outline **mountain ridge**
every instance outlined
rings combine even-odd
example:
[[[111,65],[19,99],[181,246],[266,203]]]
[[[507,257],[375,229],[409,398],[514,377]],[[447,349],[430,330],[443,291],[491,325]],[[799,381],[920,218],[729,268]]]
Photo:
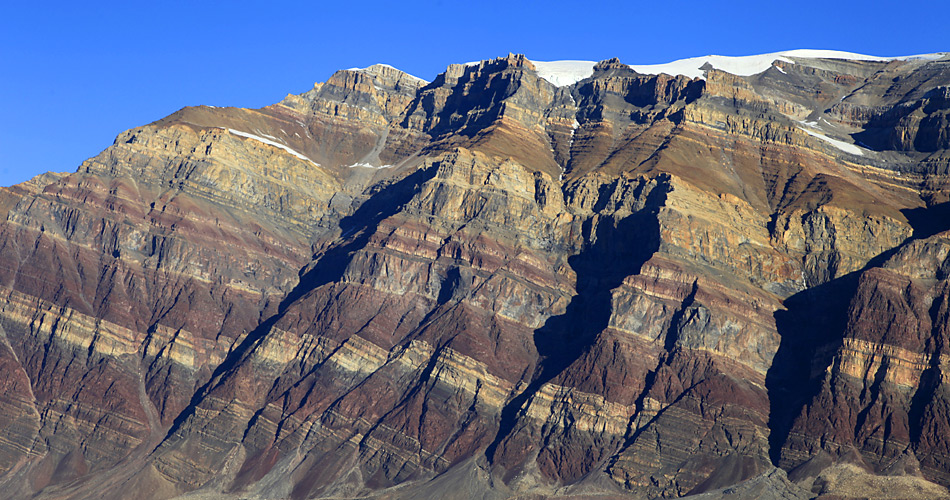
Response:
[[[707,67],[703,79],[643,73],[614,59],[595,63],[589,77],[561,87],[539,76],[537,63],[515,54],[470,65],[454,65],[428,83],[385,65],[339,71],[310,90],[261,109],[190,107],[119,135],[112,146],[71,174],[48,174],[0,192],[6,220],[0,226],[0,361],[7,375],[0,403],[0,482],[13,498],[120,498],[133,487],[157,497],[313,498],[459,497],[650,498],[690,495],[860,498],[876,488],[896,499],[911,489],[918,498],[946,498],[950,475],[947,373],[947,229],[939,222],[950,194],[949,59],[770,61],[763,71],[745,76]]]

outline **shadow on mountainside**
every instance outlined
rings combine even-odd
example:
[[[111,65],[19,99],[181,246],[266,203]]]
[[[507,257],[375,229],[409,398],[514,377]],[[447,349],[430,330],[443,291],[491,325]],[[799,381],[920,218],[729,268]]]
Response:
[[[417,193],[420,186],[435,175],[437,168],[431,167],[426,169],[420,169],[371,195],[352,215],[342,218],[339,224],[341,235],[340,241],[315,257],[314,261],[301,272],[299,284],[281,301],[279,311],[283,312],[288,306],[312,290],[342,278],[354,253],[364,248],[382,221],[398,213],[407,202]]]
[[[874,257],[861,269],[814,287],[799,292],[784,301],[785,310],[776,311],[774,316],[781,343],[766,377],[766,384],[770,402],[769,439],[770,457],[774,465],[778,466],[782,449],[786,443],[792,426],[802,410],[820,391],[824,373],[842,344],[848,318],[848,309],[856,292],[860,276],[869,269],[882,266],[894,255],[913,241],[927,238],[950,229],[950,201],[929,207],[901,210],[913,229],[913,234],[898,245]],[[910,411],[912,421],[920,411],[922,397],[916,395]],[[927,371],[924,382],[930,382],[931,373]],[[918,429],[910,428],[912,437]]]
[[[901,210],[902,214],[906,217],[913,229],[913,239],[922,239],[927,238],[936,234],[950,229],[950,202],[946,202],[926,207]]]
[[[341,238],[324,251],[314,256],[314,260],[301,271],[299,282],[282,300],[276,313],[262,322],[236,347],[227,356],[215,369],[207,382],[195,392],[189,404],[175,419],[164,440],[170,439],[208,393],[220,384],[233,369],[241,364],[276,323],[283,317],[290,305],[321,286],[341,279],[354,254],[365,247],[381,222],[399,212],[405,204],[415,196],[422,184],[434,177],[437,167],[432,167],[418,170],[394,183],[385,186],[375,192],[350,215],[340,219]]]
[[[506,60],[496,61],[481,62],[484,67],[482,71],[478,71],[479,66],[466,66],[456,82],[451,85],[449,94],[441,106],[429,96],[422,94],[423,90],[435,89],[446,85],[446,73],[441,74],[432,82],[421,89],[420,94],[409,106],[404,114],[403,127],[409,127],[410,117],[420,114],[431,118],[423,130],[432,137],[440,137],[450,134],[462,135],[470,138],[487,129],[501,116],[505,105],[504,101],[516,93],[521,85],[520,79],[517,74],[500,74],[510,66]]]
[[[610,217],[594,217],[584,222],[584,235],[588,245],[584,250],[567,261],[576,274],[576,293],[562,315],[550,317],[534,334],[534,343],[540,358],[533,377],[527,388],[507,404],[501,411],[498,433],[486,450],[486,458],[496,464],[498,448],[512,434],[527,403],[545,384],[551,381],[579,359],[594,343],[598,335],[607,328],[611,313],[612,290],[618,287],[627,276],[639,274],[643,264],[659,249],[660,229],[657,214],[666,199],[666,187],[661,185],[655,188],[648,196],[643,209],[618,221]]]
[[[765,383],[770,402],[769,425],[769,453],[772,464],[778,466],[782,449],[788,438],[791,427],[804,406],[819,393],[825,369],[829,366],[842,343],[847,321],[847,310],[856,291],[861,270],[849,274],[798,293],[785,300],[785,310],[777,310],[774,315],[777,330],[781,338],[779,348],[767,373]]]

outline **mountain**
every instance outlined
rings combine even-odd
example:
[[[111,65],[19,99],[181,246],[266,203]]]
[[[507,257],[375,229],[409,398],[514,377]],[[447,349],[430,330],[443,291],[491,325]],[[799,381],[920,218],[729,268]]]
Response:
[[[72,174],[48,173],[0,192],[0,485],[8,498],[601,498],[949,498],[950,470],[950,55],[879,58],[829,51],[791,51],[743,58],[709,56],[659,66],[628,66],[618,60],[535,62],[519,55],[449,67],[430,83],[385,65],[339,71],[312,89],[261,109],[190,107],[126,133]]]

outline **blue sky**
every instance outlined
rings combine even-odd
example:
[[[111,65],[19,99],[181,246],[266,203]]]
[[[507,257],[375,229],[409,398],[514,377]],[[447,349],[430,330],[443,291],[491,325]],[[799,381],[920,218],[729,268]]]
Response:
[[[516,51],[536,60],[578,59],[595,60],[617,57],[629,64],[648,64],[707,54],[746,55],[798,48],[832,49],[884,56],[950,51],[950,2],[907,0],[901,2],[849,1],[679,1],[624,2],[515,0],[476,2],[432,0],[392,2],[176,2],[97,2],[92,7],[78,2],[6,2],[0,23],[0,185],[16,184],[44,171],[74,171],[82,161],[106,148],[121,131],[151,122],[188,105],[260,107],[277,102],[288,93],[302,93],[337,70],[385,62],[430,81],[450,63],[492,58]]]

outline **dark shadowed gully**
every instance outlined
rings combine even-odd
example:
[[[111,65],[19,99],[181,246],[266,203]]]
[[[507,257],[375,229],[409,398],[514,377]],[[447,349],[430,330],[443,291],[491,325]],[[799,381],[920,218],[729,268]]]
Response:
[[[300,281],[280,303],[277,313],[268,318],[248,334],[242,342],[219,364],[208,382],[196,391],[190,403],[175,419],[168,433],[171,438],[182,423],[189,417],[203,397],[231,370],[240,363],[282,317],[288,306],[310,292],[326,284],[340,280],[353,254],[365,246],[380,222],[398,212],[401,208],[418,190],[421,184],[433,176],[436,168],[418,170],[398,181],[377,190],[351,215],[344,217],[340,220],[341,240],[314,257],[314,261],[300,272]]]
[[[525,404],[543,385],[548,383],[581,357],[591,346],[597,335],[607,328],[611,313],[611,291],[619,286],[626,277],[638,274],[642,266],[660,248],[658,212],[665,202],[665,186],[651,191],[642,210],[618,220],[607,217],[589,219],[583,226],[585,244],[582,251],[567,260],[577,276],[576,292],[563,314],[548,318],[543,326],[533,332],[534,343],[540,358],[532,380],[525,390],[516,396],[501,410],[498,434],[487,449],[486,454],[493,461],[497,447],[513,429]]]

